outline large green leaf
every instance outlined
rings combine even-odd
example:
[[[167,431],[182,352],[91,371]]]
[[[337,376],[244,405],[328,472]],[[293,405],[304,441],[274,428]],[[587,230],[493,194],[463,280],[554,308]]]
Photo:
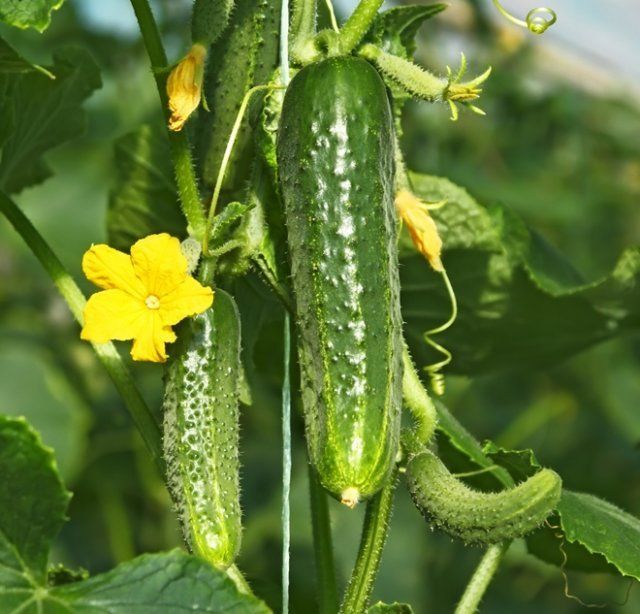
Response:
[[[49,26],[51,18],[51,13],[62,6],[64,0],[0,0],[0,20],[10,25],[21,28],[27,28],[32,27],[42,32]]]
[[[44,447],[39,436],[32,430],[24,419],[9,418],[0,414],[0,505],[0,558],[7,567],[0,566],[0,585],[12,575],[10,571],[42,580],[44,578],[50,542],[57,535],[65,520],[65,514],[70,495],[65,489],[58,474],[52,451]],[[0,605],[4,602],[0,596]]]
[[[565,539],[569,542],[576,542],[584,546],[589,552],[602,555],[624,575],[640,579],[640,520],[610,503],[591,495],[564,490],[558,508],[559,516]]]
[[[0,90],[3,85],[6,89],[3,111],[12,115],[13,119],[11,132],[4,142],[0,164],[0,189],[9,193],[16,193],[25,187],[44,181],[52,173],[42,157],[48,150],[84,133],[86,121],[81,103],[93,92],[102,85],[97,65],[87,52],[78,48],[64,48],[54,54],[54,64],[50,71],[57,77],[53,80],[43,74],[35,72],[0,76]]]
[[[51,542],[62,526],[70,496],[60,480],[51,450],[43,446],[39,437],[23,419],[15,419],[0,415],[0,554],[0,612],[59,612],[132,614],[153,611],[172,613],[191,611],[217,613],[232,611],[241,613],[262,614],[270,610],[255,597],[240,593],[233,581],[223,572],[196,558],[177,550],[166,553],[141,556],[117,567],[110,572],[86,579],[84,574],[65,573],[65,584],[53,587],[47,582],[46,567]]]
[[[155,611],[166,613],[175,613],[189,611],[213,613],[236,612],[240,614],[263,614],[270,611],[262,602],[251,596],[240,593],[231,579],[205,562],[177,550],[168,553],[145,555],[120,565],[113,570],[81,582],[63,586],[51,591],[51,595],[66,602],[71,611],[83,614],[108,612],[112,614],[130,614]]]
[[[460,306],[458,319],[448,331],[437,336],[437,340],[454,354],[451,371],[469,374],[499,369],[540,367],[559,361],[594,344],[637,328],[640,321],[640,249],[634,247],[623,254],[613,272],[603,279],[587,283],[560,254],[535,233],[530,231],[516,215],[503,206],[482,207],[463,189],[442,178],[411,174],[416,194],[428,201],[447,200],[447,205],[433,212],[444,241],[445,249],[443,258]],[[419,364],[427,365],[441,358],[423,341],[423,333],[446,321],[451,309],[444,282],[409,245],[405,236],[401,271],[403,314],[407,323],[406,333],[413,354]]]
[[[165,129],[144,125],[137,130],[118,139],[115,144],[115,158],[117,173],[116,183],[110,194],[107,218],[107,231],[109,244],[118,249],[127,250],[137,240],[150,234],[166,232],[174,236],[183,237],[186,233],[186,224],[179,207],[178,198],[174,180],[168,143]]]

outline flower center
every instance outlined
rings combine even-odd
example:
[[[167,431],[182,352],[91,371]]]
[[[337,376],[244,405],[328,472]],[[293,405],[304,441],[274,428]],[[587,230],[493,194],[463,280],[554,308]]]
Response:
[[[150,309],[159,309],[160,307],[160,302],[159,298],[154,295],[148,295],[146,299],[145,300],[145,305]]]

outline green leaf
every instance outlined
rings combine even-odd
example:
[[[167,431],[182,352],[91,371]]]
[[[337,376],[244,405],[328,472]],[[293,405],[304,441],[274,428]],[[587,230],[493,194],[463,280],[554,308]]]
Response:
[[[0,524],[0,559],[9,569],[1,568],[0,582],[3,586],[10,574],[10,570],[28,576],[44,577],[50,541],[57,535],[65,520],[65,514],[70,495],[65,489],[58,474],[52,451],[44,447],[38,434],[34,432],[24,419],[0,416]]]
[[[109,572],[87,579],[85,573],[71,572],[57,565],[47,579],[46,568],[51,542],[62,526],[70,496],[59,478],[51,451],[43,446],[39,437],[24,420],[0,416],[0,563],[0,612],[59,612],[131,614],[154,611],[171,614],[187,611],[219,613],[231,611],[250,614],[263,614],[270,610],[255,597],[240,593],[234,582],[223,572],[196,558],[177,550],[166,553],[141,556],[117,567]]]
[[[165,232],[181,238],[186,235],[186,223],[180,210],[171,162],[170,152],[165,130],[147,125],[143,125],[137,130],[118,139],[115,144],[115,158],[117,174],[116,183],[110,193],[107,216],[107,232],[109,244],[117,249],[128,250],[134,242],[143,237],[154,233]]]
[[[57,78],[52,80],[39,73],[0,76],[0,87],[5,80],[6,91],[6,111],[13,114],[13,129],[3,145],[0,166],[0,189],[9,193],[15,193],[28,186],[42,182],[52,174],[42,157],[48,150],[81,135],[85,129],[86,119],[81,105],[92,92],[102,85],[96,63],[86,51],[76,48],[65,48],[54,53],[54,65],[51,71]]]
[[[59,587],[51,591],[51,595],[67,603],[70,611],[85,614],[108,612],[112,614],[130,614],[149,612],[175,613],[189,611],[213,613],[233,612],[251,614],[263,614],[270,611],[265,604],[252,596],[240,593],[231,579],[223,572],[214,568],[207,563],[177,550],[168,553],[144,555],[120,565],[113,570],[81,582]]]
[[[497,446],[494,442],[487,441],[483,446],[483,452],[497,464],[506,469],[516,482],[522,482],[536,473],[542,468],[537,459],[534,452],[530,449],[524,450],[512,450]]]
[[[65,0],[0,0],[0,20],[10,25],[24,29],[30,27],[34,28],[40,32],[46,30],[50,23],[52,11],[59,9]]]
[[[589,552],[602,555],[624,575],[640,579],[640,520],[617,507],[592,495],[563,490],[558,509],[561,525],[567,542],[576,542],[584,546]]]
[[[460,306],[458,318],[451,328],[436,337],[436,341],[453,353],[452,372],[471,374],[511,368],[545,367],[598,343],[637,328],[640,323],[640,248],[633,248],[623,254],[613,272],[603,279],[586,283],[570,264],[538,235],[530,231],[516,215],[503,206],[482,207],[463,189],[443,178],[411,174],[414,192],[427,201],[447,200],[447,204],[432,213],[444,242],[443,260]],[[423,342],[423,333],[443,323],[450,316],[451,308],[444,282],[415,251],[405,235],[402,244],[402,302],[408,342],[418,364],[426,365],[442,358]]]
[[[15,50],[0,36],[0,73],[26,73],[36,71],[40,72],[51,78],[56,78],[53,74],[40,66],[33,64],[24,58]]]
[[[372,606],[368,610],[368,614],[412,614],[413,610],[411,606],[407,604],[395,602],[391,604],[386,604],[382,602],[378,602]]]
[[[444,4],[432,4],[427,6],[413,5],[395,7],[379,14],[366,38],[365,42],[373,43],[385,51],[408,59],[412,57],[416,47],[415,38],[419,28],[424,22],[446,9],[448,5]]]

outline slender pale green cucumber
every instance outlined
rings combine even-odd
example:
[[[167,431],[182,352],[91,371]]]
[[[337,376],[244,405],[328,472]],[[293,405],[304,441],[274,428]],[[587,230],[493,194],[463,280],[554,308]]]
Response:
[[[411,459],[406,468],[408,487],[415,504],[426,518],[444,531],[469,543],[495,543],[520,537],[539,527],[551,513],[559,501],[562,483],[559,475],[550,469],[543,469],[516,486],[503,491],[490,493],[474,490],[450,473],[442,461],[429,451],[424,451]]]
[[[402,372],[402,345],[396,241],[397,225],[393,203],[394,181],[394,136],[391,112],[385,86],[375,69],[363,59],[342,56],[304,67],[292,80],[284,98],[277,143],[277,159],[285,211],[295,304],[303,405],[310,458],[324,487],[350,506],[376,493],[388,478],[398,451]]]
[[[239,550],[241,537],[241,513],[239,501],[238,402],[240,370],[240,328],[238,311],[232,298],[221,290],[216,290],[213,307],[184,323],[167,371],[164,404],[164,449],[169,489],[179,516],[185,540],[193,553],[221,568],[226,568],[232,563]]]

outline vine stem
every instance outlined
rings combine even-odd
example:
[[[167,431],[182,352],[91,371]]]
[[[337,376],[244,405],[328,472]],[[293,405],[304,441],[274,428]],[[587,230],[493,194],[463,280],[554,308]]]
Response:
[[[482,598],[489,584],[493,578],[511,542],[506,542],[502,544],[495,544],[488,547],[479,564],[469,582],[455,611],[455,614],[475,614]]]
[[[83,315],[86,299],[79,287],[51,248],[30,221],[12,200],[0,191],[0,209],[39,261],[52,280],[79,324],[83,325]],[[164,477],[164,464],[163,460],[160,429],[151,411],[140,394],[130,373],[114,345],[110,342],[103,344],[92,344],[94,351],[115,385],[126,405],[160,473]]]
[[[335,569],[332,546],[332,538],[328,505],[326,493],[320,483],[316,472],[309,463],[308,467],[310,500],[314,549],[316,572],[319,597],[318,596],[320,614],[334,614],[338,609],[338,600]]]
[[[345,55],[351,53],[361,41],[369,29],[379,9],[383,3],[383,0],[361,0],[357,7],[344,24],[339,35],[339,44],[340,52]]]
[[[205,231],[206,221],[198,187],[198,183],[192,161],[190,148],[185,132],[168,131],[168,136],[178,191],[183,212],[190,228],[190,233],[201,242]],[[148,0],[130,0],[137,19],[142,37],[152,68],[165,118],[168,118],[168,100],[166,90],[167,59],[158,28],[149,4]]]
[[[368,602],[379,567],[384,546],[388,532],[397,477],[397,468],[393,473],[384,487],[367,505],[361,540],[356,561],[340,610],[341,614],[361,614],[366,612]]]

